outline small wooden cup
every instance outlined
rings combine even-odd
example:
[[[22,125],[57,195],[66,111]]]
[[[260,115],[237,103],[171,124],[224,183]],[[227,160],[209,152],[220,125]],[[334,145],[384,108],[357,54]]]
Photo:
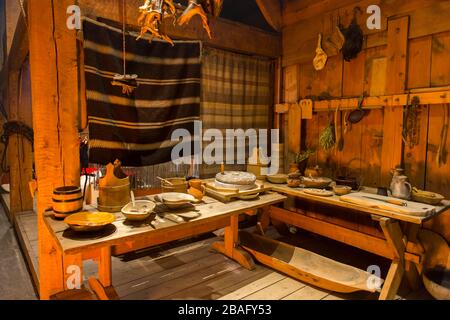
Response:
[[[188,193],[195,197],[197,200],[201,201],[205,195],[206,193],[206,188],[204,185],[203,181],[199,179],[193,179],[189,181],[190,189],[189,187]]]

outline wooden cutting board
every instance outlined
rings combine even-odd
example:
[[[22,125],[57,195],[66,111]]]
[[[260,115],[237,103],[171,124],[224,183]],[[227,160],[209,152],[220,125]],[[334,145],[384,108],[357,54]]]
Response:
[[[243,196],[247,196],[259,193],[263,193],[272,189],[272,187],[266,185],[261,181],[256,181],[256,188],[248,190],[231,189],[223,188],[215,186],[214,178],[210,180],[206,180],[205,186],[206,188],[206,194],[222,202],[229,202],[235,199]]]
[[[420,216],[424,217],[434,213],[436,211],[436,207],[430,205],[418,203],[410,201],[405,201],[407,204],[407,206],[401,206],[383,202],[383,200],[392,199],[387,197],[361,192],[357,192],[359,193],[354,193],[340,197],[340,200],[346,202],[367,207],[377,209],[389,211],[403,214],[416,216]],[[381,199],[379,200],[372,200],[365,197]]]

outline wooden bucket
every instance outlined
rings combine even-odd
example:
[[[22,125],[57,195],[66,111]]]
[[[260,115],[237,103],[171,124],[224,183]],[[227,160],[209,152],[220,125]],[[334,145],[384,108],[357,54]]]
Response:
[[[53,210],[56,215],[63,216],[68,215],[79,212],[83,209],[83,199],[82,192],[80,187],[72,186],[66,186],[54,189],[52,198],[53,202]]]
[[[98,205],[104,207],[122,207],[126,205],[131,201],[130,192],[130,183],[118,186],[99,186],[99,194]]]
[[[114,164],[109,163],[106,167],[106,175],[99,180],[99,186],[98,209],[102,211],[111,212],[120,212],[122,207],[128,204],[131,200],[130,191],[130,179],[122,171],[120,161],[116,160]]]
[[[163,181],[161,183],[162,192],[165,193],[173,192],[182,193],[187,193],[188,187],[188,183],[185,178],[167,178],[166,180],[173,184],[171,185]]]

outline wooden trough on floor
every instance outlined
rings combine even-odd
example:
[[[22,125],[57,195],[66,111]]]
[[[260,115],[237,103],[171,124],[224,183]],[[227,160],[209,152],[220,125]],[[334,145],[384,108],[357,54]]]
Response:
[[[240,239],[240,246],[246,250],[257,260],[261,263],[290,276],[296,279],[327,290],[343,293],[350,293],[358,291],[363,291],[376,292],[376,287],[369,284],[376,283],[381,285],[382,280],[369,273],[354,267],[340,263],[331,259],[324,257],[304,249],[292,246],[279,241],[242,231],[239,233]]]

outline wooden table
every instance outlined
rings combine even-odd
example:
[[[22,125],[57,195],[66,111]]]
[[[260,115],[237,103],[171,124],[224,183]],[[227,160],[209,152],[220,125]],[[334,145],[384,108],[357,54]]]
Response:
[[[284,201],[286,197],[277,193],[268,192],[251,201],[238,200],[230,203],[222,203],[210,197],[205,197],[203,203],[191,206],[175,211],[169,211],[160,203],[155,211],[159,213],[153,221],[144,224],[128,222],[121,213],[116,213],[117,220],[96,238],[73,232],[63,221],[54,219],[51,211],[47,213],[44,220],[59,248],[58,252],[63,262],[62,274],[54,276],[64,280],[64,288],[68,289],[67,281],[73,274],[73,266],[78,267],[82,277],[82,266],[84,260],[94,259],[98,264],[98,280],[104,288],[110,287],[112,283],[111,256],[112,253],[118,254],[165,243],[225,228],[224,242],[215,242],[212,247],[249,269],[254,268],[253,260],[247,253],[239,249],[238,238],[238,230],[239,214],[249,214],[254,213],[256,209],[264,208]],[[154,196],[149,196],[149,200],[154,200]]]
[[[328,197],[313,196],[305,193],[300,189],[294,189],[284,185],[270,184],[274,191],[308,202],[325,205],[331,208],[335,207],[347,209],[362,214],[369,215],[380,224],[385,239],[380,238],[301,214],[273,206],[265,211],[265,215],[262,219],[264,227],[268,225],[270,219],[277,220],[364,250],[392,260],[391,265],[380,294],[380,299],[393,299],[396,295],[402,279],[405,275],[412,288],[417,288],[419,281],[418,275],[422,272],[422,264],[425,252],[418,238],[418,233],[423,223],[450,209],[450,202],[444,201],[442,206],[437,207],[434,213],[424,217],[407,215],[389,211],[370,208],[341,201],[338,196]],[[402,230],[400,222],[407,226]]]

